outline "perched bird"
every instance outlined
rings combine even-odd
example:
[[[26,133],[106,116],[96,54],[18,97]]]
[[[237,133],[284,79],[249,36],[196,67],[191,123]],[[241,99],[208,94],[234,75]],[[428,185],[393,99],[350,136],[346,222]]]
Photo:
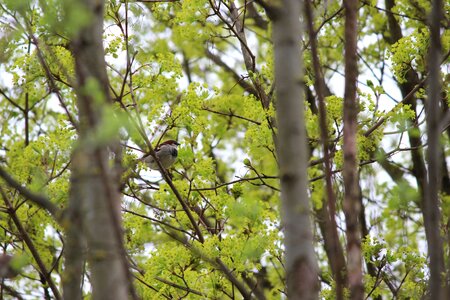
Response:
[[[180,144],[174,140],[168,140],[158,145],[155,149],[156,156],[160,162],[163,168],[167,169],[175,162],[178,154],[177,147]],[[151,169],[158,170],[159,168],[157,163],[153,157],[150,155],[146,157],[145,156],[144,160],[148,165]]]
[[[13,256],[3,253],[1,254],[0,255],[0,279],[8,278],[12,278],[18,275],[18,268],[13,266],[13,260],[15,259]],[[17,266],[17,261],[16,264]]]

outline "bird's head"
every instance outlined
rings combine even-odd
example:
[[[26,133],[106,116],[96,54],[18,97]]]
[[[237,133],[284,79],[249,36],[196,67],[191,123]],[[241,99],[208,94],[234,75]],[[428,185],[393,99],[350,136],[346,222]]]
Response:
[[[163,143],[159,144],[159,148],[160,147],[163,145],[169,145],[176,146],[180,145],[177,141],[173,140],[169,140],[165,141]]]

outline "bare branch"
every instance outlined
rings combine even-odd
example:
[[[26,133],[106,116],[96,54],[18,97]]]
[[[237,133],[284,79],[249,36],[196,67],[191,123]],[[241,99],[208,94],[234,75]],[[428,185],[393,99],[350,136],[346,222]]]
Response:
[[[8,184],[11,187],[17,190],[23,197],[48,211],[57,221],[60,216],[60,211],[58,207],[54,204],[46,197],[42,195],[36,194],[32,192],[28,189],[24,187],[10,175],[0,166],[0,177],[4,179]]]
[[[22,224],[22,223],[18,217],[15,210],[3,189],[0,186],[0,192],[7,207],[9,215],[10,215],[19,232],[25,243],[29,249],[39,268],[41,274],[52,291],[55,298],[58,300],[62,299],[58,289],[55,284],[52,278],[40,256],[33,242],[25,229]]]
[[[331,250],[327,252],[336,285],[336,299],[340,300],[344,298],[344,289],[346,286],[346,276],[344,252],[340,243],[337,229],[336,216],[336,199],[332,183],[330,150],[325,100],[325,83],[321,71],[317,43],[317,37],[313,25],[313,16],[311,0],[305,0],[304,4],[312,56],[314,73],[315,75],[314,86],[317,95],[319,106],[319,124],[321,136],[321,141],[323,149],[323,158],[325,174],[325,178],[326,194],[328,206],[327,210],[329,215],[324,219],[325,227],[326,240],[332,244],[326,248]]]

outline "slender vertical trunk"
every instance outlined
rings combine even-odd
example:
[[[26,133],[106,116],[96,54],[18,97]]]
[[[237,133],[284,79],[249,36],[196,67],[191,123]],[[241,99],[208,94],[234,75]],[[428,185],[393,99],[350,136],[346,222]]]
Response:
[[[344,5],[346,17],[345,20],[345,80],[344,103],[344,139],[343,143],[344,161],[343,177],[345,190],[343,207],[346,221],[347,251],[347,265],[350,294],[351,299],[363,299],[364,293],[364,287],[362,281],[362,264],[361,243],[360,228],[358,218],[361,210],[359,196],[360,189],[359,182],[357,156],[357,144],[356,140],[358,107],[356,93],[356,83],[358,74],[357,57],[357,0],[344,0]]]
[[[278,128],[278,150],[281,185],[282,221],[285,238],[287,290],[289,299],[318,299],[318,287],[317,264],[314,252],[309,199],[307,191],[307,162],[306,133],[304,121],[304,94],[302,86],[302,69],[300,41],[301,37],[300,14],[300,1],[292,0],[284,0],[276,10],[273,16],[273,35],[275,58],[275,75],[277,100],[276,105]]]
[[[313,16],[311,0],[305,0],[305,13],[311,48],[315,78],[314,82],[314,86],[317,95],[319,107],[319,123],[323,148],[325,180],[327,207],[325,210],[328,214],[324,216],[323,222],[325,226],[324,230],[324,240],[326,243],[326,252],[330,263],[331,269],[335,282],[335,292],[337,300],[343,299],[344,295],[344,289],[346,285],[346,276],[344,252],[339,239],[336,220],[336,198],[333,189],[331,171],[331,162],[329,152],[329,142],[326,109],[324,96],[325,84],[321,71],[315,31],[313,25]]]
[[[30,105],[29,92],[26,92],[25,95],[25,107],[23,111],[25,124],[24,123],[25,129],[25,146],[28,146],[30,141],[29,139],[30,131],[29,125],[30,111]],[[31,49],[31,38],[28,38],[28,46],[27,51],[28,55],[30,55]]]
[[[441,98],[442,85],[440,75],[440,65],[442,58],[442,47],[440,39],[440,23],[443,17],[443,4],[442,0],[433,0],[432,9],[430,16],[430,43],[428,55],[428,66],[429,70],[428,89],[428,98],[426,103],[427,115],[426,119],[427,123],[428,149],[427,155],[428,167],[428,173],[424,196],[424,218],[426,219],[424,223],[428,226],[427,231],[428,253],[430,261],[430,272],[429,287],[431,295],[430,299],[448,299],[445,295],[446,290],[443,277],[445,270],[444,266],[443,247],[442,240],[440,232],[441,228],[441,219],[439,205],[439,197],[441,178],[441,163],[440,142]]]

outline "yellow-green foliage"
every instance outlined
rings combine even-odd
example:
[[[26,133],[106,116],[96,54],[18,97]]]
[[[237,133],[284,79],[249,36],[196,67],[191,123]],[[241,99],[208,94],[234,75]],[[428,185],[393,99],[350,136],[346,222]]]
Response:
[[[125,248],[134,267],[136,293],[143,299],[242,299],[230,276],[251,290],[249,278],[263,288],[266,299],[286,298],[286,286],[283,235],[285,228],[280,217],[280,189],[276,148],[277,128],[276,111],[277,105],[274,69],[272,26],[264,8],[254,1],[234,1],[243,24],[248,46],[255,58],[255,70],[246,70],[240,41],[235,35],[235,21],[230,16],[231,1],[184,0],[152,3],[112,0],[106,6],[103,37],[110,91],[114,104],[101,109],[102,121],[86,137],[91,146],[108,145],[109,167],[123,171],[116,187],[122,194],[122,216]],[[430,9],[430,1],[397,1],[392,10],[404,37],[391,45],[392,34],[386,13],[375,0],[369,0],[360,7],[358,25],[358,97],[359,105],[357,143],[360,181],[366,221],[371,234],[363,239],[364,262],[371,263],[381,272],[379,279],[364,273],[365,296],[394,298],[385,280],[391,280],[399,289],[395,297],[401,299],[417,298],[427,293],[428,267],[423,245],[425,240],[421,208],[421,194],[411,171],[412,163],[407,137],[424,137],[425,123],[418,125],[425,117],[426,85],[416,92],[417,106],[402,104],[396,83],[407,83],[407,72],[414,70],[420,80],[429,75],[425,60],[429,45],[429,33],[424,21]],[[70,190],[71,155],[78,143],[76,126],[69,121],[68,113],[76,121],[80,118],[77,104],[75,64],[69,40],[93,18],[75,1],[40,1],[8,0],[0,6],[1,89],[0,100],[0,164],[21,186],[46,197],[61,209],[67,209]],[[322,74],[331,94],[325,98],[333,188],[335,192],[339,238],[345,250],[345,217],[342,211],[344,192],[341,171],[343,167],[343,87],[338,87],[344,74],[345,12],[338,1],[320,2],[314,4],[314,25]],[[65,230],[43,209],[24,198],[2,180],[0,186],[15,207],[15,211],[56,283],[63,282],[64,262],[60,253],[66,246]],[[20,266],[23,273],[18,281],[4,281],[27,295],[43,298],[43,290],[35,260],[11,219],[10,213],[0,199],[0,238],[4,251],[27,259]],[[168,171],[181,200],[157,171],[150,169],[140,158],[149,152],[146,139],[155,147],[161,139],[175,139],[180,143],[177,161]],[[315,248],[323,280],[320,293],[321,299],[335,299],[336,289],[317,216],[312,212]],[[323,159],[321,132],[315,103],[305,102],[305,122],[308,139],[306,147],[311,162]],[[323,162],[308,167],[308,192],[313,212],[326,206]],[[310,42],[306,31],[302,38],[305,71],[302,79],[314,97],[314,75]],[[92,105],[103,106],[107,100],[95,78],[88,78],[81,90],[92,98]],[[450,212],[450,198],[442,192],[440,196],[442,219],[448,223]],[[402,175],[400,179],[389,177],[378,162],[386,162]],[[443,54],[449,51],[450,30],[442,30]],[[111,140],[120,140],[123,152],[112,152]],[[394,109],[386,110],[384,105],[392,97],[396,101]],[[450,155],[446,136],[442,141],[444,156]],[[268,107],[263,107],[260,96],[264,92],[270,101]],[[51,79],[39,59],[40,53],[49,67]],[[443,79],[444,92],[448,93],[449,75]],[[217,5],[222,18],[215,14],[210,5]],[[366,136],[379,120],[386,121]],[[88,287],[89,276],[84,276],[84,286]],[[427,151],[425,140],[420,151]],[[92,294],[86,287],[85,298]],[[185,209],[189,210],[194,222],[188,216]],[[38,41],[39,50],[30,34]],[[129,19],[125,23],[125,8]],[[199,227],[201,237],[193,227]],[[207,53],[217,56],[214,61]],[[444,3],[446,13],[450,4]]]
[[[418,71],[424,71],[426,55],[428,46],[429,34],[425,28],[415,30],[409,35],[402,38],[391,47],[389,57],[393,64],[393,72],[399,82],[406,82],[407,78],[405,78],[407,72],[412,68]]]

